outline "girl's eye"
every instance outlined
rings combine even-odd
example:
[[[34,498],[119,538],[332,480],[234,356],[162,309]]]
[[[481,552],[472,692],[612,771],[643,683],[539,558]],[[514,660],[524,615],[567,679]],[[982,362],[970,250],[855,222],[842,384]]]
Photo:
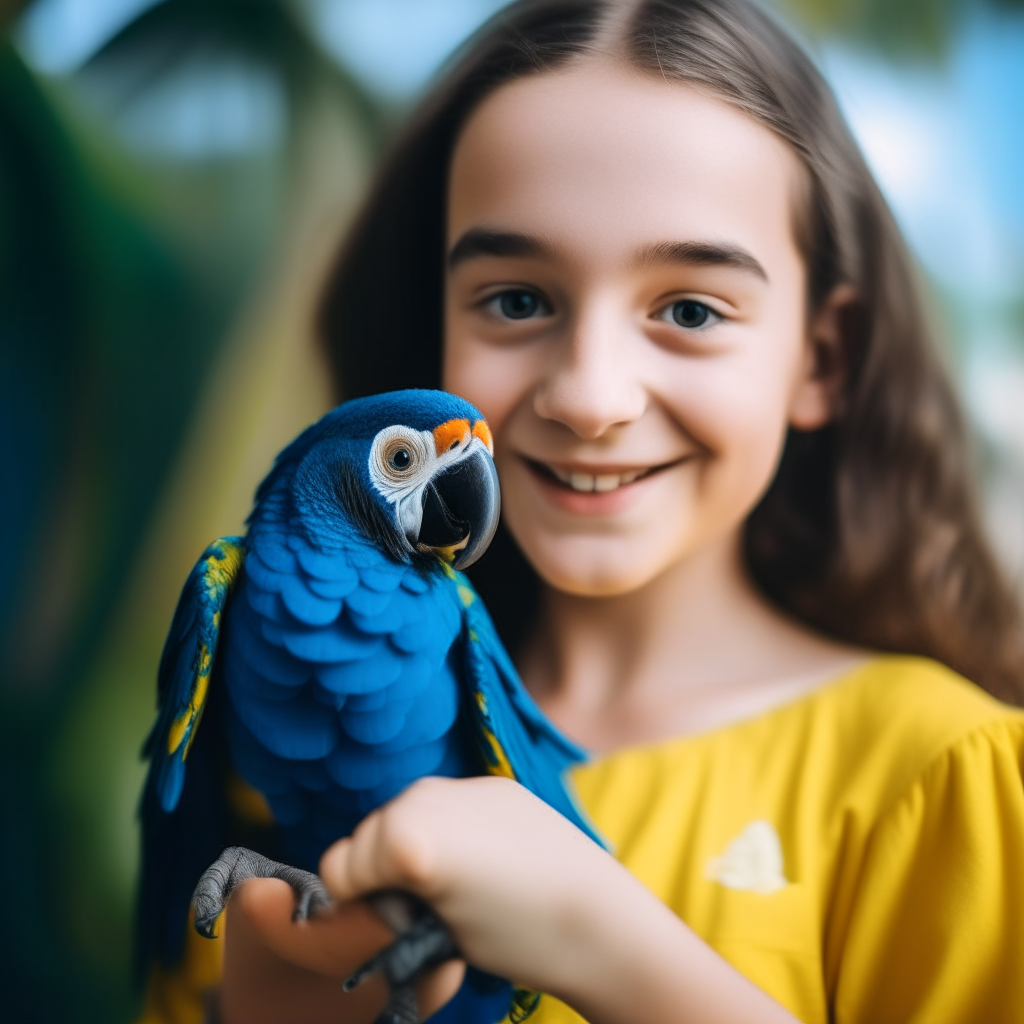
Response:
[[[660,313],[658,318],[663,320],[670,321],[681,327],[689,329],[698,329],[718,321],[721,317],[704,303],[691,299],[683,299],[675,302]]]
[[[533,292],[523,289],[509,289],[492,298],[488,304],[505,319],[520,320],[546,314],[548,310],[546,305],[540,297]]]

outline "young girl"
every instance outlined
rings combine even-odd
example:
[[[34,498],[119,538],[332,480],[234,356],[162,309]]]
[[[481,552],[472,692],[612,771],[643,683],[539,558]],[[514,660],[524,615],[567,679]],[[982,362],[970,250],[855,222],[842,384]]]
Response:
[[[290,924],[291,894],[281,882],[247,882],[229,906],[220,1008],[223,1021],[370,1021],[384,999],[371,985],[345,997],[337,981],[389,939],[355,896],[392,885],[418,893],[442,914],[470,963],[544,993],[535,1024],[686,1021],[995,1022],[1024,1021],[1024,714],[992,698],[1021,699],[1024,664],[1017,610],[984,545],[972,503],[963,427],[926,326],[908,256],[828,89],[801,50],[747,0],[529,0],[513,5],[483,31],[398,142],[331,281],[323,318],[340,386],[347,396],[405,386],[445,387],[475,402],[494,430],[507,529],[476,577],[532,692],[557,725],[594,754],[573,783],[614,857],[507,779],[429,780],[414,786],[325,853],[320,870],[340,909],[304,926]],[[447,964],[421,987],[424,1015],[439,1008],[461,983],[462,964]]]

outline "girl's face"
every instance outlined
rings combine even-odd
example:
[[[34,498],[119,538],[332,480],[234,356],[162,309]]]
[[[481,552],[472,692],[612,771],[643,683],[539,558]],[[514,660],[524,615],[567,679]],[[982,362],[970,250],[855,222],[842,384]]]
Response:
[[[494,431],[506,523],[540,576],[557,589],[584,595],[619,595],[641,586],[711,543],[730,541],[771,480],[789,424],[812,429],[828,419],[826,387],[815,377],[814,336],[805,321],[805,270],[793,233],[793,205],[803,183],[802,168],[786,144],[743,113],[692,88],[594,61],[568,71],[519,79],[491,95],[471,117],[455,149],[450,180],[444,385],[478,405]]]

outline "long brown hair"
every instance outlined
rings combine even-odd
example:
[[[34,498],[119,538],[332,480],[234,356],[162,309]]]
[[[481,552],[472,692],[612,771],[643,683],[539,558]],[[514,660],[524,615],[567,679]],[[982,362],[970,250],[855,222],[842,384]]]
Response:
[[[859,299],[843,318],[846,372],[843,402],[834,423],[813,432],[790,431],[775,479],[745,524],[745,553],[751,574],[766,596],[808,624],[839,638],[874,648],[927,655],[940,660],[1004,699],[1024,703],[1024,645],[1018,607],[986,544],[977,515],[965,425],[929,328],[911,259],[828,87],[807,56],[764,12],[745,0],[520,0],[495,16],[471,41],[395,143],[333,272],[321,311],[321,325],[339,388],[347,397],[402,387],[439,387],[441,378],[446,194],[449,163],[458,134],[472,111],[487,94],[515,78],[552,70],[609,43],[621,60],[666,79],[695,84],[736,106],[786,139],[804,163],[810,184],[803,210],[797,210],[798,239],[807,262],[811,310],[840,283],[851,284]],[[501,536],[475,576],[507,641],[515,646],[529,626],[537,580],[506,534]]]

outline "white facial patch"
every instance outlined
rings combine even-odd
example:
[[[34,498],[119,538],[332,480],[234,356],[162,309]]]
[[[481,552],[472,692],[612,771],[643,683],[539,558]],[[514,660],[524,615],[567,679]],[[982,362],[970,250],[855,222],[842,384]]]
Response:
[[[400,425],[385,427],[376,436],[371,447],[368,468],[372,483],[385,499],[396,506],[396,515],[399,525],[411,548],[410,535],[413,539],[418,535],[422,512],[422,492],[439,467],[432,433]]]

